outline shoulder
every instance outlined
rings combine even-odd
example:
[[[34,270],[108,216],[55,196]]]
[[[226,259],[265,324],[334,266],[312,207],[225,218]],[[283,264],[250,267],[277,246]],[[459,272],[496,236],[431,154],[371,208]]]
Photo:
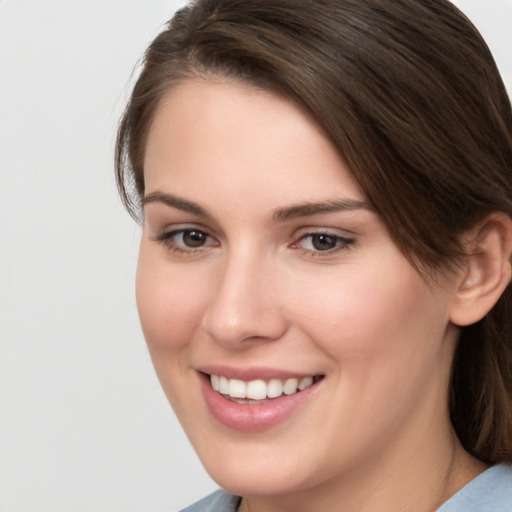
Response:
[[[227,493],[221,490],[219,490],[184,509],[180,512],[236,512],[240,502],[240,498]]]
[[[512,465],[508,464],[499,464],[489,469],[470,482],[444,504],[437,512],[512,512]]]

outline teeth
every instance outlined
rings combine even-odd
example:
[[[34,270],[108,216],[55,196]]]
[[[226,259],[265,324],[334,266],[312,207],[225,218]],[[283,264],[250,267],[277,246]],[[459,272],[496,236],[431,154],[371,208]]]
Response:
[[[271,380],[270,380],[267,386],[266,394],[268,398],[276,398],[280,396],[283,392],[283,386],[282,382],[278,379],[273,379]]]
[[[229,379],[229,396],[236,398],[247,398],[247,386],[245,382],[240,380],[234,379]]]
[[[237,379],[228,379],[225,377],[211,374],[210,379],[212,388],[222,394],[238,399],[263,400],[267,398],[277,398],[283,394],[288,395],[292,395],[309,387],[314,383],[314,378],[310,376],[299,379],[295,378],[290,378],[283,381],[279,379],[272,379],[267,382],[263,380],[255,380],[247,382]]]
[[[247,398],[255,400],[261,400],[267,398],[267,387],[266,383],[262,380],[256,380],[250,381],[247,385]]]
[[[299,390],[301,391],[309,387],[313,384],[313,378],[311,377],[305,377],[299,381],[298,386]]]
[[[219,377],[219,387],[218,391],[222,394],[229,394],[229,388],[230,388],[228,379],[224,377]]]
[[[216,375],[211,375],[210,380],[212,386],[215,391],[219,391],[220,381],[220,377]]]
[[[283,391],[286,395],[290,395],[296,393],[298,384],[298,379],[294,378],[289,378],[291,379],[287,379],[283,386]]]

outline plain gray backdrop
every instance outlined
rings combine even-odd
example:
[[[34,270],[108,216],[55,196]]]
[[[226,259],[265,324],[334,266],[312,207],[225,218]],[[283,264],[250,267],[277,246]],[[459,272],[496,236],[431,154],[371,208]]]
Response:
[[[132,512],[175,511],[215,488],[198,461],[172,413],[154,375],[138,322],[134,297],[134,276],[139,230],[124,211],[116,195],[112,156],[117,122],[129,92],[133,67],[147,45],[182,1],[146,0],[0,0],[0,512]],[[512,92],[512,0],[457,0],[458,4],[482,31],[494,53],[508,87]]]

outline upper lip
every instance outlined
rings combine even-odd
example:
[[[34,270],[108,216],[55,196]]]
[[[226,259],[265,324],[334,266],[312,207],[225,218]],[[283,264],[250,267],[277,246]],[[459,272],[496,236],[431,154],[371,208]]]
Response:
[[[216,375],[225,377],[229,379],[238,379],[243,381],[262,380],[278,379],[299,378],[321,375],[319,372],[312,372],[296,371],[272,368],[254,367],[238,367],[222,365],[206,365],[195,368],[200,372],[210,375]]]

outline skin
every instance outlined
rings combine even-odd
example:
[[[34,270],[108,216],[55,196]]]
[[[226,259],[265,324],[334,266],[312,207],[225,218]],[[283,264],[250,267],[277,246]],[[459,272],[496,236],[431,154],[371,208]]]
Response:
[[[161,103],[148,136],[145,161],[146,206],[137,277],[137,301],[144,334],[162,387],[207,471],[224,489],[244,497],[241,511],[334,511],[343,503],[343,511],[428,511],[437,507],[484,468],[463,451],[451,428],[447,407],[448,381],[459,329],[449,321],[463,276],[447,272],[427,283],[399,251],[335,147],[315,121],[291,101],[248,86],[222,81],[188,80],[173,89]],[[268,368],[324,377],[301,408],[280,424],[257,432],[241,432],[222,425],[210,413],[201,390],[198,370],[210,364],[241,368]],[[340,211],[314,213],[289,207],[344,200],[351,207]],[[205,234],[198,248],[189,246],[178,230],[194,229]],[[319,233],[330,235],[336,246],[326,251],[313,250]]]

